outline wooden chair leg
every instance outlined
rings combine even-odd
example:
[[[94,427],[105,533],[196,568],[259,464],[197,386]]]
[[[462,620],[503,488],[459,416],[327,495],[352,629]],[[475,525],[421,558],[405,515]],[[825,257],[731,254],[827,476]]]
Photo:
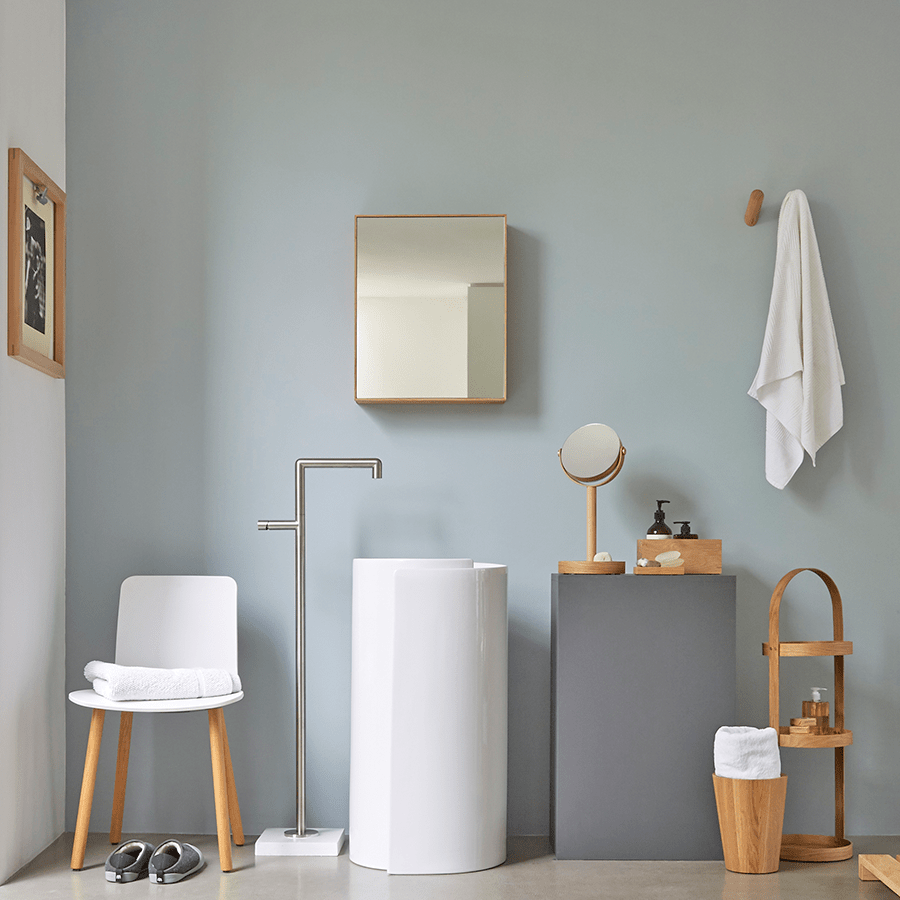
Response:
[[[222,716],[222,732],[225,755],[226,782],[228,802],[228,810],[233,838],[236,845],[243,846],[245,841],[233,770],[229,744],[223,711]]]
[[[110,830],[110,843],[115,845],[121,842],[122,825],[129,759],[131,732],[133,716],[133,712],[120,712],[119,738],[114,792]]]
[[[78,870],[83,868],[96,775],[105,713],[103,709],[94,709],[92,713],[76,826],[71,862],[71,869]]]
[[[226,781],[226,762],[224,732],[224,719],[222,708],[208,710],[212,767],[218,842],[221,869],[225,872],[232,870],[232,864],[227,786]]]

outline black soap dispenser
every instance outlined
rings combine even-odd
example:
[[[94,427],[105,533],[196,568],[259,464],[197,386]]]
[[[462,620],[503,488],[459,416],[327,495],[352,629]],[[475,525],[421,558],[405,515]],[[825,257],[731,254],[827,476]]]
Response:
[[[678,524],[682,526],[679,534],[673,536],[678,539],[698,539],[698,535],[690,532],[690,521],[678,521],[676,520],[674,524]]]
[[[667,500],[657,500],[658,508],[654,513],[655,520],[652,526],[647,530],[647,539],[664,539],[672,537],[672,532],[665,520],[665,513],[662,504],[671,502]]]

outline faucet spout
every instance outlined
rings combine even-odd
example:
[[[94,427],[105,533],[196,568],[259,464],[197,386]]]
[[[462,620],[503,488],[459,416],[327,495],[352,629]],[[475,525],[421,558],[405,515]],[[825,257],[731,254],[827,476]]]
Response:
[[[382,461],[378,458],[303,458],[296,461],[297,470],[304,470],[308,468],[372,468],[373,478],[382,478]]]

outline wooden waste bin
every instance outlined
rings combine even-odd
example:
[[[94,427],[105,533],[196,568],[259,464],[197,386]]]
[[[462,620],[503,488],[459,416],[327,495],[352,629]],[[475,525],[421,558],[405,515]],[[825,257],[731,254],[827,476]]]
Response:
[[[759,874],[776,872],[779,868],[787,779],[786,774],[774,779],[736,779],[719,777],[714,774],[713,781],[726,869],[736,873]]]

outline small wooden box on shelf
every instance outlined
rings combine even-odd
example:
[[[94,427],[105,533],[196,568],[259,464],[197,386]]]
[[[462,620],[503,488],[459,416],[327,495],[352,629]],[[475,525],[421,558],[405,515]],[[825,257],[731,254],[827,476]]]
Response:
[[[718,539],[714,540],[665,538],[666,539],[638,539],[637,544],[637,558],[656,559],[658,554],[674,550],[679,552],[684,561],[684,574],[722,574],[722,541]]]
[[[833,732],[829,724],[830,714],[828,702],[817,700],[803,701],[802,707],[803,713],[801,717],[791,718],[787,734],[829,734]]]

